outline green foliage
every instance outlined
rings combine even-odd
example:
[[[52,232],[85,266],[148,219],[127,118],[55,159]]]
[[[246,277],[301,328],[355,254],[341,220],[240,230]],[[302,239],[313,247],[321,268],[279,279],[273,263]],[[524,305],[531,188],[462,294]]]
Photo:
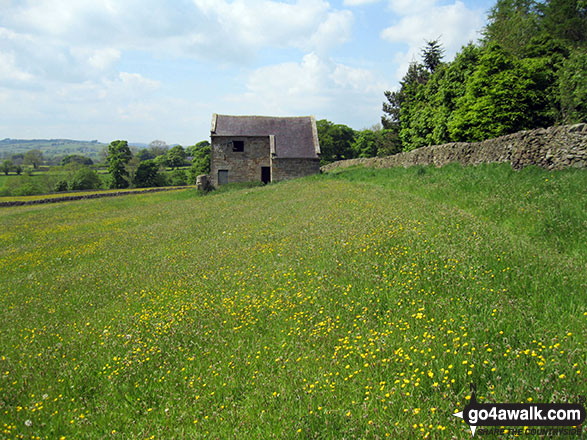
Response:
[[[358,132],[352,145],[355,157],[365,158],[379,156],[386,156],[396,154],[401,151],[401,144],[395,130],[384,129],[380,130],[373,130],[371,129]]]
[[[449,123],[449,130],[452,140],[472,142],[494,137],[541,125],[540,113],[546,107],[546,96],[542,93],[544,84],[543,72],[544,62],[539,59],[528,59],[521,61],[508,54],[498,45],[490,45],[481,55],[477,68],[467,81],[465,95],[459,99],[456,109]]]
[[[154,160],[157,165],[161,168],[165,168],[168,166],[170,166],[170,163],[166,154],[156,156]]]
[[[26,152],[24,156],[24,161],[23,163],[27,165],[32,165],[36,170],[43,163],[44,159],[43,153],[39,150],[38,149],[34,149]]]
[[[8,175],[10,171],[14,168],[14,163],[10,160],[5,160],[2,163],[1,167],[0,165],[0,171],[5,173],[5,175]]]
[[[355,131],[351,128],[342,124],[334,124],[331,122],[323,119],[316,122],[321,154],[321,165],[344,159],[350,159],[356,157],[352,145],[354,141]]]
[[[139,151],[137,155],[137,156],[141,162],[142,161],[151,160],[155,158],[155,157],[149,149],[145,148],[140,150]]]
[[[186,156],[186,152],[180,144],[171,148],[167,153],[167,160],[170,167],[174,168],[179,167],[184,165]]]
[[[83,190],[98,189],[102,187],[102,182],[100,178],[96,172],[89,167],[83,166],[77,170],[71,179],[69,183],[69,189],[74,190]]]
[[[486,42],[498,44],[509,54],[516,56],[521,56],[523,49],[538,32],[539,28],[539,18],[537,12],[537,2],[533,0],[498,0],[496,4],[491,8],[488,18],[488,23],[483,32],[484,36]]]
[[[82,165],[93,165],[93,163],[92,159],[85,156],[80,155],[76,154],[72,154],[66,156],[62,158],[60,162],[62,166],[68,165],[68,164],[72,163],[76,163]]]
[[[140,163],[137,168],[134,178],[133,182],[134,186],[139,188],[163,186],[161,185],[162,181],[162,176],[159,170],[159,165],[153,160],[145,160]]]
[[[171,173],[170,178],[170,184],[173,186],[184,186],[188,184],[188,178],[187,174],[185,170],[181,170],[177,169]]]
[[[128,146],[127,141],[122,140],[118,140],[110,143],[108,147],[108,156],[107,160],[109,165],[108,170],[111,176],[110,188],[114,189],[125,188],[129,186],[128,176],[129,176],[126,166],[132,157],[132,154]]]
[[[428,41],[425,46],[422,50],[421,53],[424,66],[427,68],[429,72],[434,73],[438,67],[442,63],[442,59],[444,52],[444,50],[441,44],[437,38],[436,40]]]
[[[54,186],[53,189],[54,192],[64,192],[68,190],[68,184],[67,180],[63,179],[62,180],[58,180]]]
[[[526,129],[548,126],[559,123],[571,123],[585,120],[586,85],[585,72],[587,13],[584,2],[573,0],[548,0],[539,3],[532,0],[499,0],[491,11],[481,45],[470,44],[462,48],[453,61],[448,63],[435,63],[438,59],[439,41],[430,41],[422,51],[423,64],[412,63],[396,92],[385,91],[382,121],[385,128],[396,130],[405,151],[427,145],[459,141],[477,141]]]
[[[558,85],[560,96],[560,102],[562,117],[562,121],[566,123],[583,122],[587,121],[587,52],[581,50],[577,50],[572,52],[571,56],[563,63],[558,73],[559,80]]]
[[[537,5],[541,16],[540,25],[542,30],[557,39],[561,40],[574,47],[584,46],[587,41],[587,5],[585,1],[577,0],[549,0]]]
[[[206,140],[204,140],[199,142],[194,145],[186,147],[186,155],[191,157],[194,158],[199,150],[200,150],[206,147],[210,147],[210,142]]]

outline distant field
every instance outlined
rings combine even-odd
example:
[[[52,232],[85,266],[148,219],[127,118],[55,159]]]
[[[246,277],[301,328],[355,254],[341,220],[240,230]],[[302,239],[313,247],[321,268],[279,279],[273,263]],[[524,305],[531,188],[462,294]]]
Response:
[[[98,158],[100,151],[108,144],[103,144],[96,141],[83,141],[64,139],[43,139],[33,140],[11,139],[0,140],[0,153],[10,154],[24,153],[29,150],[36,149],[42,151],[45,156],[53,156],[73,154],[80,154],[94,159]]]
[[[0,209],[0,438],[218,438],[340,439],[365,438],[469,438],[467,426],[450,414],[462,410],[470,397],[469,384],[476,383],[478,400],[504,403],[577,401],[577,395],[587,395],[587,192],[587,175],[583,169],[551,172],[533,168],[515,172],[507,165],[489,165],[473,168],[354,169],[267,186],[200,195],[194,190]]]

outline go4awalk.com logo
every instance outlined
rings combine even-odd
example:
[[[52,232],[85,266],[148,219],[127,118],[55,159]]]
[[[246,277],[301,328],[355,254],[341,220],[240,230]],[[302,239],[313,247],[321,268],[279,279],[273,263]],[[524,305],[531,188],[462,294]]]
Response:
[[[582,430],[580,426],[585,421],[586,413],[584,406],[580,403],[546,404],[548,403],[530,404],[494,403],[477,403],[475,386],[471,383],[471,398],[464,410],[453,415],[463,419],[469,426],[473,436],[477,431],[478,427],[525,427],[521,429],[508,430],[511,434],[526,435],[534,434],[545,435],[567,435],[580,434]],[[504,429],[480,429],[479,434],[495,434],[504,433]],[[531,428],[529,427],[557,427],[555,428]],[[569,427],[577,427],[572,429]]]

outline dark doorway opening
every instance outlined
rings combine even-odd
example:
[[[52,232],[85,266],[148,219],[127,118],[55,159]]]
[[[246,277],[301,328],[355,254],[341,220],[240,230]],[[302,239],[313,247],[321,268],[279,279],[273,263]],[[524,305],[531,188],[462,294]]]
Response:
[[[269,183],[271,180],[271,168],[269,167],[261,167],[261,181],[265,184]]]
[[[218,185],[228,184],[228,170],[218,170]]]

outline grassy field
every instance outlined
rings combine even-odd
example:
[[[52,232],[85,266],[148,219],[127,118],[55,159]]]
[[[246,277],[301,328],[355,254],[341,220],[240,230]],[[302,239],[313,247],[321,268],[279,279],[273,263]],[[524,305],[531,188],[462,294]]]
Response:
[[[587,330],[587,173],[579,170],[552,172],[530,168],[516,173],[507,165],[490,165],[474,168],[448,167],[381,170],[354,169],[272,185],[201,196],[194,190],[0,209],[0,438],[61,438],[191,438],[237,439],[468,438],[467,426],[451,414],[462,410],[469,398],[469,383],[476,383],[478,400],[497,402],[565,402],[586,394]]]

